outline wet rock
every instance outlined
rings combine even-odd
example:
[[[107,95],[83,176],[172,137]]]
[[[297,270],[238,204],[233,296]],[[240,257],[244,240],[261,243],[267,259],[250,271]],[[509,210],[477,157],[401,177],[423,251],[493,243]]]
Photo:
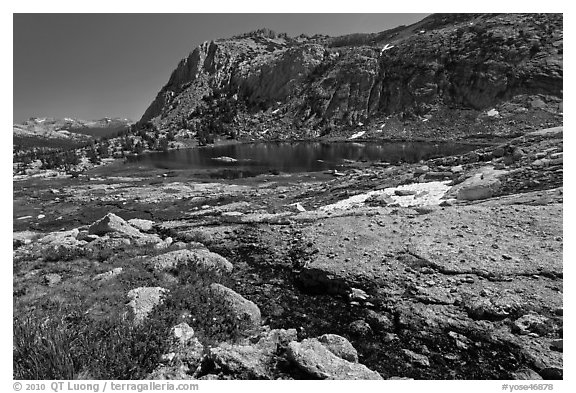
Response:
[[[127,221],[128,224],[142,231],[148,231],[152,230],[154,223],[153,221],[149,220],[135,218]]]
[[[62,277],[58,274],[52,273],[44,275],[44,279],[45,283],[50,287],[52,287],[58,284],[62,279]]]
[[[97,275],[93,277],[93,281],[107,281],[119,275],[123,271],[123,267],[118,267],[106,272]]]
[[[135,323],[138,323],[145,319],[155,306],[159,304],[163,301],[164,296],[168,291],[167,289],[159,287],[141,287],[130,290],[128,293],[128,297],[131,301],[127,304],[131,307],[134,314],[134,319]]]
[[[212,278],[218,278],[223,276],[232,272],[233,266],[228,260],[220,255],[205,249],[196,249],[194,250],[177,250],[149,258],[144,262],[147,266],[156,271],[176,269],[181,265],[193,269],[204,278],[206,275]]]
[[[316,339],[306,339],[301,342],[291,342],[288,346],[287,354],[289,360],[306,373],[313,377],[321,379],[344,380],[381,380],[382,378],[379,374],[358,363],[353,363],[339,357],[326,348],[323,344]]]
[[[420,354],[418,354],[410,350],[406,349],[402,349],[402,351],[407,359],[412,363],[422,367],[429,367],[430,365],[428,357],[424,355]]]
[[[371,334],[372,330],[369,324],[364,320],[356,320],[351,323],[348,327],[351,333],[360,336],[367,336]]]
[[[512,374],[512,379],[517,380],[542,380],[542,378],[538,373],[531,369],[522,369]]]
[[[345,338],[341,336],[333,334],[325,334],[317,338],[320,343],[321,343],[329,350],[337,356],[348,361],[356,363],[358,362],[358,354],[356,350],[349,341]]]
[[[261,319],[261,315],[260,310],[257,305],[250,301],[231,289],[216,283],[212,283],[209,288],[210,300],[209,298],[210,305],[216,309],[220,314],[228,316],[234,320],[241,331],[248,332],[253,331],[260,327]]]
[[[551,328],[549,319],[535,313],[529,313],[519,318],[514,321],[514,330],[521,334],[536,333],[540,335],[545,335],[550,332]]]

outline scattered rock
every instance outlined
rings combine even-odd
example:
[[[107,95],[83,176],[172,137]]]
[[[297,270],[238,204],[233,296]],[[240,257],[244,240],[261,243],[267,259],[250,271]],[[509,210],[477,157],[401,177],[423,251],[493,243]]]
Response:
[[[402,349],[402,351],[408,360],[412,363],[422,367],[429,367],[430,365],[428,357],[424,355],[420,354],[418,354],[410,350],[406,349]]]
[[[540,335],[546,335],[551,329],[550,322],[548,318],[542,316],[535,313],[529,313],[519,318],[514,321],[514,328],[519,334],[523,334],[536,333]]]
[[[391,321],[389,317],[381,313],[376,312],[372,310],[367,310],[365,318],[366,320],[373,330],[378,331],[391,331],[394,329],[394,325],[393,321]]]
[[[369,295],[364,291],[360,289],[355,288],[351,288],[348,296],[351,301],[364,301],[368,299]]]
[[[364,320],[356,320],[351,323],[348,327],[351,333],[360,336],[367,336],[371,334],[372,330],[369,324]]]
[[[52,273],[44,275],[44,279],[45,283],[50,287],[52,287],[59,283],[62,279],[62,277],[58,274]]]

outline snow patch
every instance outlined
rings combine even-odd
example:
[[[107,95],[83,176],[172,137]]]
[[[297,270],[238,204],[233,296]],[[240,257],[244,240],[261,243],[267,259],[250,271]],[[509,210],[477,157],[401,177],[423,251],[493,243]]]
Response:
[[[371,191],[367,193],[356,195],[341,201],[328,205],[319,208],[319,210],[327,212],[338,210],[345,210],[357,207],[361,207],[369,197],[376,195],[389,195],[400,207],[417,207],[438,205],[442,202],[442,198],[450,188],[448,184],[452,181],[435,181],[437,182],[419,183],[415,183],[388,188],[381,190]],[[416,192],[416,195],[399,196],[394,194],[396,190],[411,191]]]

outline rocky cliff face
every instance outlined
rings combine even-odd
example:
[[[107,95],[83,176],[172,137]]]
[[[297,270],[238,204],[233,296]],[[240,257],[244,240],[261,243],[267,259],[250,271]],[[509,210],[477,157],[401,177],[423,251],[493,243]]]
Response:
[[[334,38],[322,37],[300,37],[295,39],[281,35],[256,33],[202,44],[180,63],[141,119],[142,122],[151,121],[162,128],[191,128],[200,131],[218,133],[219,123],[212,122],[208,127],[200,120],[208,114],[217,120],[228,116],[226,121],[241,134],[255,131],[261,135],[296,130],[297,135],[317,135],[393,117],[405,120],[431,120],[444,110],[462,110],[483,111],[522,96],[541,95],[546,103],[554,102],[557,116],[561,111],[563,72],[562,14],[434,14],[413,25],[373,34],[358,34]],[[229,113],[213,109],[226,100]]]

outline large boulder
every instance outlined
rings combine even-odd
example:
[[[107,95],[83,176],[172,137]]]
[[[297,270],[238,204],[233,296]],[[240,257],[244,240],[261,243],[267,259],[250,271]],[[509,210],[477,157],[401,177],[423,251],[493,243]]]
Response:
[[[148,316],[155,306],[162,303],[164,296],[168,291],[167,289],[159,287],[140,287],[130,290],[128,293],[128,297],[131,301],[127,304],[132,308],[134,315],[134,321],[138,323],[144,320]]]
[[[113,232],[121,233],[127,237],[131,237],[138,238],[142,237],[143,235],[139,230],[128,223],[123,219],[113,213],[109,213],[101,219],[95,222],[88,228],[89,234],[94,234],[100,236]]]
[[[259,328],[261,323],[261,312],[257,305],[250,301],[231,289],[217,283],[212,283],[209,288],[209,299],[208,299],[210,311],[216,314],[229,318],[236,328],[241,332],[252,332]]]
[[[270,379],[273,377],[272,372],[279,359],[279,352],[286,349],[289,342],[297,339],[297,333],[295,329],[275,329],[263,334],[255,345],[234,345],[227,343],[223,343],[216,347],[211,349],[206,360],[212,362],[216,368],[228,375],[232,375],[236,379]]]
[[[344,380],[381,380],[382,378],[378,373],[369,369],[364,365],[346,360],[336,355],[317,339],[306,339],[301,342],[292,341],[288,346],[287,354],[290,361],[303,371],[312,377],[321,379]]]
[[[149,258],[145,262],[147,266],[156,271],[174,269],[181,265],[186,265],[187,268],[193,269],[200,274],[206,274],[217,277],[231,273],[233,269],[233,265],[225,258],[217,254],[205,249],[188,250],[184,249],[170,252]]]
[[[447,197],[455,198],[461,200],[478,200],[490,198],[496,195],[502,185],[499,177],[507,173],[506,171],[496,170],[492,167],[482,167],[470,177],[461,183],[454,186],[446,193]]]

